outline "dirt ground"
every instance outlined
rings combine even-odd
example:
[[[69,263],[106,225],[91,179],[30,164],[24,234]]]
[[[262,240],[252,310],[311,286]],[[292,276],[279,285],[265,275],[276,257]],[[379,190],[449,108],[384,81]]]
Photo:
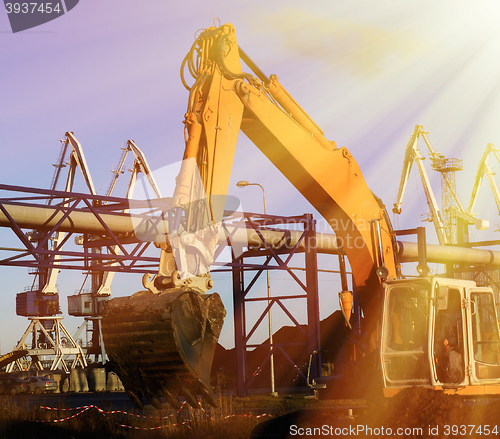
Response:
[[[255,395],[245,398],[221,397],[220,407],[213,410],[207,407],[212,420],[208,422],[203,412],[190,410],[185,419],[194,421],[183,427],[170,427],[155,431],[139,431],[118,427],[116,422],[135,422],[133,418],[107,418],[94,411],[89,411],[75,418],[58,424],[37,423],[28,420],[42,420],[49,415],[44,411],[27,412],[15,405],[5,406],[0,413],[0,438],[16,439],[23,438],[43,439],[47,437],[66,439],[92,438],[97,439],[137,439],[170,438],[174,439],[200,437],[206,439],[259,438],[331,437],[388,438],[495,438],[500,436],[500,400],[472,400],[457,396],[446,395],[441,391],[419,388],[410,388],[389,399],[367,400],[316,400],[297,395],[284,395],[276,398],[266,395]],[[157,418],[145,421],[139,420],[137,425],[144,427],[162,425]],[[267,414],[270,410],[273,417],[230,417],[242,413]]]
[[[329,409],[299,410],[281,417],[270,420],[256,427],[252,435],[253,438],[284,438],[317,436],[375,438],[395,437],[414,438],[447,438],[458,437],[475,438],[500,437],[500,400],[488,401],[468,400],[460,396],[446,395],[441,391],[419,388],[409,388],[390,399],[367,402],[367,406],[349,419],[347,413]]]

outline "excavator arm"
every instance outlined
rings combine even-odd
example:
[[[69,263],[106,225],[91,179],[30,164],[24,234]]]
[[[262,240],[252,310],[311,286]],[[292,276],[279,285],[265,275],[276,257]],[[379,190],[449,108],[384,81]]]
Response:
[[[184,63],[189,63],[189,56],[206,47],[209,55],[196,61],[201,67],[194,72],[195,84],[190,89],[188,112],[185,120],[189,134],[184,158],[196,157],[205,189],[209,200],[215,195],[226,195],[236,144],[238,128],[246,135],[329,223],[340,239],[350,262],[358,287],[364,287],[373,276],[383,260],[387,269],[386,277],[396,278],[396,271],[391,227],[386,217],[384,207],[369,189],[355,160],[346,148],[337,148],[334,142],[326,140],[321,130],[293,99],[279,82],[277,76],[266,77],[237,45],[234,28],[229,24],[216,29],[210,29],[201,34]],[[242,72],[240,57],[252,68],[257,77]],[[220,217],[223,206],[221,202],[217,207],[212,205],[212,221]],[[373,236],[374,222],[378,222],[382,231],[380,243]],[[202,65],[210,65],[213,71],[210,82]]]
[[[390,224],[387,220],[384,208],[368,187],[355,160],[346,148],[337,149],[330,143],[330,150],[297,121],[298,116],[306,116],[297,105],[296,113],[288,113],[268,99],[267,94],[241,80],[234,83],[234,89],[245,106],[241,128],[248,137],[329,223],[339,239],[349,260],[358,288],[373,287],[381,283],[375,272],[384,262],[387,272],[383,277],[396,277],[396,270]],[[283,90],[283,95],[290,99],[274,75],[267,87]],[[379,243],[373,236],[375,228],[374,223],[379,223],[382,232]]]
[[[217,28],[210,28],[201,33],[184,60],[181,71],[188,69],[194,79],[194,85],[183,84],[189,91],[188,107],[185,117],[185,151],[172,202],[171,213],[165,237],[156,244],[162,250],[159,271],[151,280],[147,275],[142,281],[147,290],[127,298],[115,298],[108,303],[103,313],[103,331],[107,352],[133,401],[140,406],[144,396],[157,406],[162,395],[175,406],[177,402],[176,395],[183,395],[191,405],[197,406],[194,395],[203,394],[210,403],[215,403],[209,380],[211,364],[225,313],[218,294],[205,294],[213,285],[209,273],[224,207],[239,129],[248,137],[329,223],[339,239],[349,260],[367,322],[374,327],[377,316],[372,301],[380,299],[382,279],[397,277],[393,235],[384,207],[369,189],[355,160],[346,148],[337,148],[334,142],[326,140],[321,130],[283,88],[275,75],[267,78],[238,46],[234,28],[228,24]],[[242,72],[240,56],[257,76]]]

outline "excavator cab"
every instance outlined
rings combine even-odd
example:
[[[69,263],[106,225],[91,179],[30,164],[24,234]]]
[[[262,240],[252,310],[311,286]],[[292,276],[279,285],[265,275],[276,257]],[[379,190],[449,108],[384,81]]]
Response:
[[[500,341],[496,308],[493,294],[490,289],[484,288],[473,288],[469,293],[468,302],[470,305],[467,315],[468,337],[468,354],[470,377],[470,384],[483,384],[500,383]]]
[[[429,332],[430,311],[432,306],[432,289],[429,282],[418,280],[412,281],[397,281],[386,285],[382,329],[381,350],[382,368],[385,388],[402,387],[417,385],[431,385],[430,371],[428,366]]]
[[[484,394],[486,384],[500,383],[500,339],[493,291],[489,288],[476,287],[475,282],[434,277],[392,281],[388,281],[385,286],[385,296],[380,351],[385,396],[393,395],[403,388],[416,385],[444,389],[459,393],[476,394]]]

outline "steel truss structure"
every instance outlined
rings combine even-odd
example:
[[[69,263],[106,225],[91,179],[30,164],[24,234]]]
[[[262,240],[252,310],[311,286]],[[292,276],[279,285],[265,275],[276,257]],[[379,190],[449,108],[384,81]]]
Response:
[[[10,248],[0,247],[0,252],[11,254],[0,259],[0,265],[29,267],[33,273],[52,268],[82,270],[93,276],[101,277],[106,272],[112,271],[138,273],[147,273],[157,268],[159,258],[145,256],[144,252],[151,243],[137,240],[130,232],[116,232],[116,222],[125,222],[129,230],[133,230],[130,225],[130,215],[121,213],[129,207],[129,199],[5,185],[0,185],[0,222],[12,230],[24,248]],[[62,323],[62,316],[28,316],[30,323],[13,352],[26,351],[25,355],[8,365],[8,371],[33,367],[39,370],[61,368],[66,371],[78,365],[86,367],[86,358],[93,354],[96,360],[105,358],[99,316],[86,318],[75,338],[80,336],[81,329],[92,332],[92,342],[87,341],[84,348],[73,339]],[[54,245],[53,236],[60,231],[67,231],[64,239]],[[63,250],[64,245],[68,246],[71,237],[80,244],[71,250]],[[99,226],[95,233],[88,233],[90,222]],[[134,205],[141,206],[141,202],[134,200]],[[132,250],[126,248],[128,243],[133,245]],[[40,347],[39,339],[43,339],[43,348]],[[24,229],[35,229],[26,234]],[[141,227],[140,218],[137,224]],[[83,232],[83,236],[75,235]]]
[[[261,345],[251,344],[249,340],[264,320],[273,306],[280,308],[303,334],[307,340],[307,352],[311,354],[316,351],[320,351],[320,330],[316,236],[316,223],[311,214],[292,217],[282,217],[244,213],[245,227],[250,228],[258,234],[264,244],[263,248],[250,250],[235,258],[232,263],[235,343],[237,363],[237,396],[246,395],[256,375],[247,374],[247,351]],[[254,297],[249,298],[249,293],[265,270],[279,270],[286,273],[303,289],[303,294]],[[293,246],[289,246],[287,238],[289,231],[281,229],[283,236],[282,242],[277,245],[266,240],[263,231],[275,229],[284,224],[302,227],[301,236]],[[286,301],[304,299],[307,305],[307,332],[300,324],[287,307]],[[249,320],[246,310],[247,303],[264,302],[268,304],[247,333],[247,326]],[[268,343],[270,350],[259,367],[261,370],[270,360],[272,354],[282,354],[293,367],[297,367],[295,361],[286,354],[283,343]],[[305,284],[296,274],[297,268],[290,265],[291,259],[299,253],[304,254],[305,262]],[[316,378],[321,375],[321,362],[319,356],[312,366],[311,375]],[[264,259],[264,263],[252,263],[246,262],[255,258]],[[291,342],[286,345],[303,345],[304,343]],[[254,271],[250,280],[244,275]],[[305,381],[305,376],[299,371],[303,378]]]
[[[42,358],[49,356],[54,356],[48,367],[49,370],[56,370],[62,368],[66,373],[78,366],[83,368],[88,366],[81,346],[77,344],[66,329],[61,322],[62,316],[50,316],[48,317],[29,317],[30,323],[28,327],[13,351],[23,351],[24,356],[7,365],[6,371],[11,372],[16,369],[22,371],[28,370],[33,366],[38,370],[43,370],[47,369],[42,363]],[[69,357],[74,357],[68,368],[67,362]],[[27,356],[31,357],[31,361],[26,358]],[[27,340],[31,335],[31,341]]]
[[[0,247],[0,250],[14,252],[13,256],[0,258],[0,265],[81,270],[92,272],[111,271],[133,273],[149,273],[157,270],[159,258],[146,256],[145,252],[151,243],[139,240],[131,231],[143,227],[142,237],[155,230],[168,213],[165,208],[167,204],[152,206],[150,201],[134,201],[134,208],[142,208],[149,213],[138,217],[135,228],[130,223],[131,214],[122,212],[129,207],[129,199],[5,185],[0,185],[0,192],[9,194],[0,198],[0,224],[11,228],[25,248],[17,249]],[[319,311],[315,221],[310,214],[300,216],[286,217],[236,212],[223,226],[231,224],[226,230],[227,242],[233,254],[237,253],[231,238],[240,231],[250,229],[262,244],[236,257],[228,264],[214,263],[226,266],[213,272],[231,270],[233,274],[233,294],[235,313],[234,325],[237,355],[238,383],[238,394],[244,394],[252,382],[246,379],[246,351],[256,346],[247,342],[273,306],[281,308],[290,319],[307,337],[307,352],[319,351]],[[250,331],[246,333],[245,326],[247,319],[245,308],[247,303],[268,300],[267,298],[248,298],[248,293],[265,270],[279,270],[287,272],[303,290],[303,294],[272,297],[267,306]],[[307,304],[307,335],[285,303],[294,299],[305,299]],[[306,283],[299,278],[289,263],[295,254],[305,254]],[[49,245],[52,234],[61,230],[67,232],[63,241],[53,248]],[[63,246],[73,235],[81,245],[75,250],[62,250]],[[24,232],[24,228],[36,228],[37,242],[31,242]],[[287,356],[281,345],[273,344],[264,363],[268,361],[271,353],[279,353]],[[291,230],[279,227],[285,224],[301,228],[293,240],[289,239]],[[313,366],[312,377],[320,376],[320,358]],[[246,284],[245,273],[255,272],[254,277]],[[225,245],[220,245],[216,252],[215,259],[220,255]],[[248,262],[257,258],[264,258],[264,263]],[[41,228],[39,217],[45,218]],[[291,365],[295,366],[294,360],[287,358]],[[275,235],[282,236],[277,244]],[[127,245],[133,245],[132,250],[127,250]],[[271,241],[267,232],[273,232]]]
[[[10,248],[0,247],[0,251],[8,251],[16,254],[0,259],[0,265],[81,270],[90,270],[94,272],[106,272],[149,273],[158,266],[159,257],[151,257],[144,254],[151,242],[138,240],[132,232],[134,228],[153,230],[162,218],[142,215],[135,217],[137,223],[131,224],[131,215],[122,212],[129,207],[129,199],[24,187],[0,184],[0,193],[10,194],[0,198],[0,222],[2,226],[10,227],[25,248]],[[49,248],[50,239],[56,231],[67,231],[66,237],[54,248]],[[63,251],[63,247],[72,237],[81,243],[81,250]],[[35,245],[23,232],[23,228],[36,228],[37,240]],[[134,200],[134,208],[152,209],[151,203]],[[128,244],[134,245],[131,250],[126,249]],[[89,233],[90,224],[94,224],[93,230]],[[50,206],[45,205],[47,200],[51,201]],[[102,248],[106,248],[107,252],[98,251]],[[84,233],[83,237],[75,234]],[[119,250],[115,251],[115,245]]]

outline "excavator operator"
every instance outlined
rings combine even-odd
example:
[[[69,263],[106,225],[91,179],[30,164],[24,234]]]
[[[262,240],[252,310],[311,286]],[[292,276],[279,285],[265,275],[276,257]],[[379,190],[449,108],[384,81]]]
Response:
[[[456,353],[452,349],[456,347],[457,339],[453,325],[449,317],[437,310],[435,325],[434,352],[435,361],[438,368],[438,376],[440,380],[445,382],[450,380],[455,381],[456,370],[458,365],[455,365],[455,359],[452,353]]]
[[[434,349],[435,357],[439,362],[439,360],[445,352],[449,352],[452,348],[456,346],[457,339],[456,337],[454,328],[452,323],[448,316],[442,313],[441,314],[437,309],[437,313],[435,325],[435,342]]]

